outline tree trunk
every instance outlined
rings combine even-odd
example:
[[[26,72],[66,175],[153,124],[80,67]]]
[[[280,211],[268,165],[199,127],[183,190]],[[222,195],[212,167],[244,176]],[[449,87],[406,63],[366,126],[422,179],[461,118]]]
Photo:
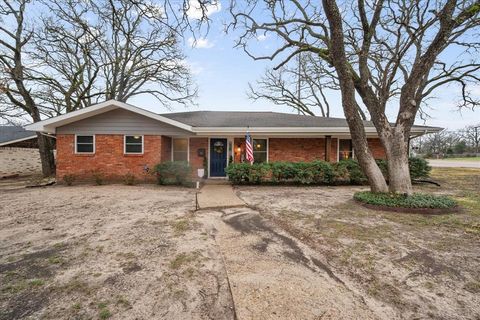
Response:
[[[37,138],[42,168],[42,173],[44,177],[47,177],[55,175],[55,171],[56,169],[54,156],[53,151],[53,146],[50,138],[38,132],[37,133]],[[27,101],[29,104],[31,112],[31,116],[33,120],[33,122],[37,122],[41,121],[40,113],[33,100],[31,99]]]
[[[392,134],[388,137],[382,139],[384,146],[388,163],[389,189],[390,192],[406,194],[410,195],[413,191],[409,169],[408,152],[408,136],[401,130],[392,130]]]
[[[341,14],[334,0],[323,0],[323,5],[330,25],[331,33],[331,43],[329,47],[330,54],[333,63],[337,71],[339,84],[341,89],[342,104],[351,135],[356,156],[362,169],[368,180],[372,192],[387,192],[388,188],[384,177],[374,158],[369,149],[366,133],[365,133],[363,121],[360,115],[360,110],[355,98],[356,91],[347,59],[345,51],[344,36]]]
[[[47,177],[55,175],[55,161],[53,151],[53,147],[50,138],[40,133],[37,133],[38,144],[42,168],[42,173],[44,177]]]

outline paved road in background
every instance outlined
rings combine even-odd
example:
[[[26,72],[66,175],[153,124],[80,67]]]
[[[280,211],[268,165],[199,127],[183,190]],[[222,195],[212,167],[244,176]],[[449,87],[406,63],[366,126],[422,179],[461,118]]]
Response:
[[[478,161],[458,160],[441,160],[429,159],[428,162],[430,166],[435,167],[448,167],[469,168],[479,168],[480,170],[480,162]]]

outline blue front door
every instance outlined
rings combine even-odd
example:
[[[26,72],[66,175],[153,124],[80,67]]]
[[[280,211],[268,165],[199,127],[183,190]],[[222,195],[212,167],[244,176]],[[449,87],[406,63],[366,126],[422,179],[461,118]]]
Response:
[[[210,141],[210,177],[226,177],[225,170],[227,164],[227,139],[213,139],[213,137]]]

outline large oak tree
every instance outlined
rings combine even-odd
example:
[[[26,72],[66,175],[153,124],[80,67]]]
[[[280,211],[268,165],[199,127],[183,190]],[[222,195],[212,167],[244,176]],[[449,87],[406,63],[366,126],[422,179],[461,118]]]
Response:
[[[152,95],[162,106],[167,107],[172,103],[189,104],[196,95],[196,89],[193,85],[189,69],[179,44],[185,30],[193,31],[201,24],[208,22],[208,10],[215,2],[189,0],[174,2],[168,0],[155,2],[139,0],[40,0],[36,1],[22,0],[0,0],[0,103],[0,117],[9,121],[18,122],[19,117],[25,116],[34,122],[53,116],[87,107],[99,101],[111,99],[125,101],[142,94]],[[44,134],[38,134],[38,139],[44,176],[54,175],[55,166],[51,142]],[[196,14],[194,19],[188,18],[192,12]]]
[[[458,89],[460,105],[466,107],[475,107],[479,100],[470,94],[469,86],[479,82],[479,47],[480,1],[466,0],[371,0],[344,1],[324,0],[318,2],[295,0],[256,0],[243,3],[232,3],[231,8],[233,19],[232,28],[242,30],[238,43],[250,56],[278,61],[283,64],[302,52],[310,52],[334,68],[339,84],[344,112],[350,129],[356,156],[369,181],[372,191],[411,193],[412,188],[408,167],[408,149],[411,127],[428,98],[446,87]],[[364,124],[358,109],[362,104],[368,111],[384,148],[388,162],[388,186],[368,147]],[[257,52],[248,45],[259,34],[272,35],[278,45],[274,51],[267,54]],[[388,120],[387,113],[396,110],[396,116],[393,123]]]

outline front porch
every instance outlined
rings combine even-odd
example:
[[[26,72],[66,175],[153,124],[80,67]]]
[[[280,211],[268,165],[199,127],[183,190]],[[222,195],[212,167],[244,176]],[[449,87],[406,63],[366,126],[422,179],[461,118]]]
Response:
[[[164,144],[163,149],[167,149],[169,154],[167,158],[172,161],[188,161],[193,170],[193,175],[197,176],[198,169],[203,169],[207,179],[226,179],[225,170],[229,163],[236,163],[245,162],[245,138],[241,136],[211,136],[205,137],[191,136],[189,137],[172,137],[170,143]],[[255,162],[289,161],[294,162],[307,162],[315,160],[321,160],[329,162],[336,162],[343,159],[355,157],[350,138],[345,136],[287,137],[252,135]],[[383,150],[376,139],[369,139],[372,150],[376,158],[383,158]]]

